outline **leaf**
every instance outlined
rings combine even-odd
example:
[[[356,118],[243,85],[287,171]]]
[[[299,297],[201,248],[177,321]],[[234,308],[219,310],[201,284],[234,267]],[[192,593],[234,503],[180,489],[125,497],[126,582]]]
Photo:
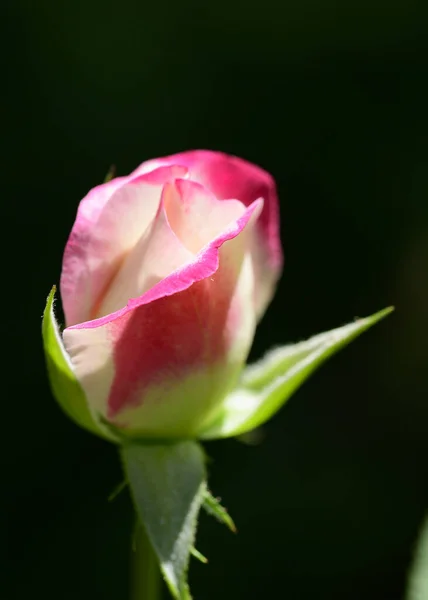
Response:
[[[54,314],[53,306],[56,287],[54,285],[48,297],[43,317],[42,330],[43,342],[48,373],[53,394],[63,410],[72,420],[85,429],[95,434],[111,441],[116,441],[110,432],[100,424],[90,410],[84,393],[74,374],[69,358],[65,350]]]
[[[410,570],[408,587],[407,591],[406,600],[428,600],[428,518],[427,518],[422,528],[416,547],[413,563]]]
[[[232,519],[225,508],[221,505],[219,500],[212,495],[207,488],[205,491],[203,502],[203,506],[207,513],[213,516],[218,520],[227,526],[232,532],[236,533],[236,527]]]
[[[198,435],[202,439],[215,439],[241,435],[261,425],[276,413],[297,389],[305,382],[308,377],[330,357],[391,312],[394,308],[387,308],[371,316],[311,338],[303,342],[278,348],[271,351],[259,362],[246,368],[236,389],[230,393],[220,411],[211,423]]]
[[[173,596],[180,600],[190,600],[190,595],[187,583],[187,573],[190,554],[193,549],[199,511],[204,497],[206,486],[206,477],[203,451],[197,443],[191,440],[168,445],[125,445],[122,450],[123,463],[137,513],[157,556],[165,580]]]

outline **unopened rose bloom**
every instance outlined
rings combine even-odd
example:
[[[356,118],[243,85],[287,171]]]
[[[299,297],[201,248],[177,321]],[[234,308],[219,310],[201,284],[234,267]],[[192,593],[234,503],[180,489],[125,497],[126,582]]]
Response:
[[[125,435],[158,438],[196,436],[215,415],[227,395],[234,387],[245,364],[258,322],[271,299],[282,267],[277,193],[272,177],[262,169],[239,158],[212,151],[193,151],[145,162],[129,176],[117,178],[92,189],[80,203],[75,222],[65,249],[60,285],[61,297],[66,321],[62,337],[68,365],[83,393],[94,420],[110,424]]]

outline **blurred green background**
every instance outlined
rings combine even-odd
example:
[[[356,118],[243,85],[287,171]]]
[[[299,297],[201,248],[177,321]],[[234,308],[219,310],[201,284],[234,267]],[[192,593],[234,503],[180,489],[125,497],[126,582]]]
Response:
[[[264,440],[255,448],[233,440],[208,444],[212,488],[233,514],[240,533],[236,536],[203,516],[197,546],[211,561],[205,566],[192,561],[190,578],[195,600],[277,597],[292,600],[401,600],[414,541],[428,503],[427,457],[428,437],[428,6],[414,2],[231,0],[149,3],[125,0],[118,3],[95,0],[6,0],[1,9],[3,55],[2,132],[3,257],[5,317],[1,323],[4,354],[1,473],[2,571],[0,589],[1,600],[23,599],[39,596],[47,600],[122,600],[129,597],[128,578],[132,516],[126,492],[110,505],[106,498],[122,477],[115,448],[79,430],[63,416],[50,395],[40,340],[41,316],[48,291],[59,278],[62,253],[80,198],[103,179],[111,163],[124,175],[145,159],[192,148],[221,149],[258,163],[274,175],[279,186],[286,265],[278,293],[256,336],[252,359],[273,345],[298,340],[393,304],[398,310],[325,366],[264,429]]]

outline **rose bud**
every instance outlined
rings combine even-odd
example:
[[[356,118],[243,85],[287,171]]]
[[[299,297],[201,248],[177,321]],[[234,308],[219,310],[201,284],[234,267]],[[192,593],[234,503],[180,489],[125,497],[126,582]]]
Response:
[[[66,327],[61,334],[54,320],[51,295],[45,315],[44,336],[49,371],[54,394],[68,414],[83,426],[106,437],[172,438],[197,437],[214,418],[227,397],[236,388],[252,343],[256,326],[272,297],[282,268],[277,195],[273,178],[262,169],[241,159],[211,151],[194,151],[145,162],[127,177],[119,177],[92,189],[79,205],[76,219],[64,252],[60,289]]]

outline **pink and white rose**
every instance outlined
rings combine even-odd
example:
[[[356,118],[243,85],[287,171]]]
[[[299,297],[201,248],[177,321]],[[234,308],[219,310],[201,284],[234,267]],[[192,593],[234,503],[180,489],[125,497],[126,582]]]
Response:
[[[66,323],[62,339],[72,370],[84,393],[90,410],[127,434],[162,438],[195,436],[213,417],[230,391],[234,388],[245,364],[257,324],[273,295],[282,267],[277,193],[272,177],[262,169],[241,159],[212,151],[191,151],[145,162],[129,176],[117,178],[93,189],[81,202],[64,254],[60,288]]]

